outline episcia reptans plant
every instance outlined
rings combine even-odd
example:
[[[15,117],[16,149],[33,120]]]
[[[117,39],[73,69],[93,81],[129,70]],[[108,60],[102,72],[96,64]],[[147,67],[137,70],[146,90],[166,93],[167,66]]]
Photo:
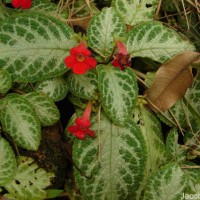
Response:
[[[25,1],[16,0],[12,2],[13,8],[8,8],[0,1],[0,128],[0,194],[9,199],[38,200],[56,196],[60,194],[56,189],[50,192],[47,188],[56,177],[38,166],[31,157],[19,156],[17,149],[25,149],[29,151],[37,151],[41,143],[42,130],[57,123],[60,118],[60,113],[55,103],[68,98],[74,106],[75,110],[65,129],[66,141],[72,147],[73,172],[72,181],[75,185],[69,185],[70,181],[65,180],[65,194],[72,199],[90,199],[125,200],[130,199],[137,200],[141,199],[148,200],[166,199],[171,200],[181,199],[184,194],[197,195],[200,190],[200,173],[197,166],[191,160],[199,156],[199,135],[200,107],[198,102],[200,83],[200,78],[197,66],[194,76],[191,72],[191,66],[193,62],[198,62],[199,56],[193,43],[186,37],[159,21],[154,20],[155,11],[158,6],[159,1],[155,0],[113,0],[111,4],[99,10],[93,2],[80,0],[69,2],[60,1],[56,4],[50,1],[33,0]],[[66,23],[74,11],[76,18],[80,10],[82,15],[90,14],[90,21],[86,29],[85,35],[78,34]],[[165,80],[173,74],[174,79],[170,79],[155,91],[149,90],[144,94],[145,87],[151,87],[157,79],[161,77],[157,70],[159,65]],[[170,86],[179,85],[184,79],[188,81],[184,89],[180,86],[174,96],[163,99],[161,94],[175,93]],[[153,98],[157,102],[151,112],[149,104]],[[166,71],[170,60],[176,70]],[[178,141],[180,131],[184,135],[182,145]],[[169,131],[167,135],[163,130],[163,123],[167,124]],[[190,61],[184,64],[183,53],[190,52],[185,55]],[[173,105],[167,103],[176,95]],[[163,109],[164,100],[167,109]],[[159,92],[159,98],[155,96]],[[148,66],[145,70],[143,65]]]

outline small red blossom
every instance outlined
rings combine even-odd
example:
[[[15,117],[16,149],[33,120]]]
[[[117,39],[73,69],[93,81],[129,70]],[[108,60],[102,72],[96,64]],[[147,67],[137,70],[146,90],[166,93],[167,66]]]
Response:
[[[14,8],[20,8],[20,7],[24,9],[29,9],[31,7],[32,3],[32,1],[30,0],[12,0],[12,4]]]
[[[72,71],[76,74],[85,74],[87,71],[88,70],[95,68],[97,64],[96,60],[94,58],[90,57],[91,53],[86,47],[85,43],[83,42],[82,42],[77,46],[75,47],[70,50],[70,55],[66,57],[64,61],[67,67],[72,69]]]
[[[92,105],[91,102],[89,102],[82,116],[83,117],[76,118],[75,123],[75,125],[71,126],[68,127],[68,131],[72,134],[76,136],[78,138],[82,140],[84,140],[87,136],[88,134],[90,137],[94,137],[95,135],[94,131],[90,130],[89,128],[91,124],[90,123],[90,118],[89,120],[90,116],[91,110]]]
[[[127,67],[129,67],[131,65],[130,54],[128,54],[126,47],[122,42],[118,41],[117,40],[117,45],[118,51],[117,55],[116,55],[114,60],[112,61],[112,65],[123,70]]]

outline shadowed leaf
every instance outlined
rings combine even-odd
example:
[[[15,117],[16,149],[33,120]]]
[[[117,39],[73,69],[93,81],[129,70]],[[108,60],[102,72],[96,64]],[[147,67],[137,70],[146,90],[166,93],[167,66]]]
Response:
[[[191,86],[193,79],[192,73],[190,67],[191,64],[196,61],[200,58],[200,53],[194,52],[185,52],[176,56],[169,61],[162,65],[156,73],[154,81],[152,85],[145,93],[146,93],[149,104],[148,105],[149,108],[155,111],[164,111],[168,109],[175,104],[177,100],[178,100],[185,95],[186,90]]]

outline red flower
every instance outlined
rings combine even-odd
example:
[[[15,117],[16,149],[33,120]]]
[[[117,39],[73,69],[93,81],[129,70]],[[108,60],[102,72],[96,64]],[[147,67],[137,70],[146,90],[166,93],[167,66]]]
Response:
[[[90,119],[89,121],[91,110],[91,106],[92,106],[91,102],[89,102],[82,116],[83,117],[76,118],[75,123],[75,125],[73,126],[69,126],[68,129],[69,132],[74,135],[78,138],[82,140],[84,140],[87,136],[88,134],[90,137],[94,137],[95,135],[95,133],[91,130],[89,128],[91,124],[90,123]]]
[[[31,0],[12,0],[12,4],[14,8],[18,8],[22,7],[23,9],[27,9],[31,7],[32,3]]]
[[[115,58],[112,63],[112,65],[123,70],[127,67],[131,65],[130,56],[130,54],[128,54],[126,47],[122,42],[118,41],[117,40],[117,44],[118,52]]]
[[[96,60],[94,58],[90,57],[91,53],[86,47],[84,42],[82,42],[77,46],[75,47],[70,50],[70,55],[66,57],[64,61],[67,67],[72,69],[72,71],[76,74],[85,74],[87,70],[89,70],[95,68],[97,64]]]

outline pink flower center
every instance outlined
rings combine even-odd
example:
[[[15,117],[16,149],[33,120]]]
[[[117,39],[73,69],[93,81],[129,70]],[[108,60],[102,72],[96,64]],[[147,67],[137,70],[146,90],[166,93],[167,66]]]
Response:
[[[76,59],[77,57],[77,61],[82,62],[85,60],[85,56],[82,54],[77,54]]]

